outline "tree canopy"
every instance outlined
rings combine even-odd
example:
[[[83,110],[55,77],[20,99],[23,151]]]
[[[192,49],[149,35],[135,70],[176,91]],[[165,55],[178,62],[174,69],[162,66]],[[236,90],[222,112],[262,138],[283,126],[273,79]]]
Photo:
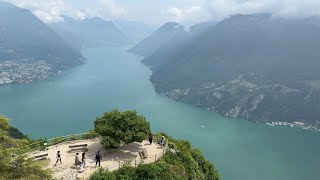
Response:
[[[107,148],[114,148],[118,146],[123,142],[127,144],[135,142],[141,142],[146,139],[146,138],[150,132],[150,125],[146,118],[140,115],[138,115],[136,111],[129,110],[123,112],[118,109],[108,112],[104,113],[102,117],[97,118],[94,124],[95,128],[95,132],[96,132],[102,136],[102,140],[101,143]]]

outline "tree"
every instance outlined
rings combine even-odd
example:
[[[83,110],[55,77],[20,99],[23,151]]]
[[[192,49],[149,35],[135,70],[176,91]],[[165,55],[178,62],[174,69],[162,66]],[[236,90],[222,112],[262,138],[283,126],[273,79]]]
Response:
[[[96,119],[95,124],[94,122],[95,127],[95,131],[102,136],[102,144],[107,148],[114,148],[120,145],[121,141],[127,144],[134,142],[142,142],[147,137],[150,132],[150,125],[146,118],[140,115],[138,115],[136,111],[129,110],[129,111],[122,112],[118,109],[108,112],[104,113],[102,117]]]
[[[26,138],[18,129],[16,129],[9,124],[9,119],[3,116],[0,116],[0,171],[1,177],[0,175],[0,180],[5,179],[35,179],[33,180],[42,179],[52,179],[51,172],[48,170],[43,170],[42,167],[35,162],[31,159],[27,157],[22,155],[12,157],[13,151],[12,153],[11,148],[17,148],[26,145],[31,142],[27,139],[17,139],[16,136]]]

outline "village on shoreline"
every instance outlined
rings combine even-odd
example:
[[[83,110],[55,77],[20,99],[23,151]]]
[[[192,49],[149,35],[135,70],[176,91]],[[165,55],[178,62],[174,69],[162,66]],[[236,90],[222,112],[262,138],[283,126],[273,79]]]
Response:
[[[268,122],[265,124],[273,127],[278,126],[288,126],[292,128],[296,127],[297,128],[302,128],[303,130],[307,130],[320,131],[320,127],[318,123],[317,125],[312,125],[297,121],[291,122],[283,122],[277,121],[279,122]]]

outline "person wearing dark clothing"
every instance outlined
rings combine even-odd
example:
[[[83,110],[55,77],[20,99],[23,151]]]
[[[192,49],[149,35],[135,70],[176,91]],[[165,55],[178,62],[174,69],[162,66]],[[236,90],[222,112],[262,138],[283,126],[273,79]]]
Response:
[[[152,144],[154,137],[154,136],[151,132],[149,135],[149,140],[150,146]]]
[[[82,163],[83,167],[85,167],[86,161],[85,153],[82,153]]]
[[[100,162],[101,164],[102,157],[100,153],[100,151],[98,151],[95,157],[96,163],[96,167],[98,164],[100,168]]]
[[[60,161],[61,165],[62,164],[61,160],[61,156],[60,151],[57,151],[56,158],[57,160],[55,164],[56,166],[59,161]]]

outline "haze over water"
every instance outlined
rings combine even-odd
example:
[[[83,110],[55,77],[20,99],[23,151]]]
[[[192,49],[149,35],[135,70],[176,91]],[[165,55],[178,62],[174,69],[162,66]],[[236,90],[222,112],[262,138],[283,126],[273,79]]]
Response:
[[[82,53],[89,60],[86,64],[62,73],[55,77],[48,80],[24,85],[18,85],[0,88],[0,113],[6,115],[12,119],[11,123],[32,138],[51,137],[76,133],[82,133],[92,129],[94,120],[104,112],[118,107],[123,110],[128,109],[134,109],[148,118],[154,131],[164,131],[177,138],[190,140],[195,147],[199,147],[208,159],[212,161],[220,172],[223,180],[312,180],[319,176],[320,168],[319,164],[320,160],[320,133],[285,127],[270,127],[266,125],[252,123],[244,120],[225,118],[213,112],[173,101],[155,93],[153,86],[149,80],[151,72],[147,67],[140,63],[141,57],[127,53],[124,48],[115,48],[106,47],[88,49]]]

